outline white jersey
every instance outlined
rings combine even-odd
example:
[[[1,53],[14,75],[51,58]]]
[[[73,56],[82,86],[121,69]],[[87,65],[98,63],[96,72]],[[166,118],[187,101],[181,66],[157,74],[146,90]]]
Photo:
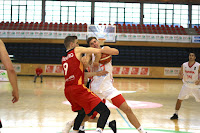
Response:
[[[199,78],[199,74],[198,69],[199,71],[199,66],[200,64],[197,62],[196,62],[191,66],[190,67],[188,62],[184,62],[186,63],[183,63],[183,80],[182,80],[184,85],[187,87],[192,88],[200,88],[200,85],[195,85],[195,83]]]
[[[95,71],[100,71],[104,70],[108,72],[106,75],[100,76],[93,76],[93,78],[91,80],[90,87],[91,91],[93,91],[99,98],[104,99],[113,100],[111,99],[121,94],[113,85],[113,80],[112,69],[113,71],[112,63],[112,59],[111,61],[103,65],[104,64],[99,64],[99,66],[97,70]],[[94,63],[95,58],[94,54],[93,56],[92,54],[92,60]]]
[[[102,91],[107,91],[105,90],[109,89],[109,86],[113,86],[113,80],[112,69],[113,69],[111,61],[110,62],[104,65],[103,64],[99,64],[98,70],[95,71],[100,71],[104,70],[109,72],[105,75],[101,76],[93,76],[92,80],[91,81],[90,88],[91,88],[93,92],[100,93],[102,93]],[[95,57],[93,54],[92,59],[94,62]]]

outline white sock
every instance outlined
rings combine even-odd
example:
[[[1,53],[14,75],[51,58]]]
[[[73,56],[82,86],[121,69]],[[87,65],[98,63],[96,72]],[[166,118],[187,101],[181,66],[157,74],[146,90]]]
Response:
[[[106,125],[109,126],[110,121],[108,121],[107,120]]]
[[[97,133],[102,133],[103,132],[101,128],[97,128],[96,131]],[[97,131],[98,131],[99,132],[97,132]]]
[[[79,129],[79,130],[84,131],[85,131],[84,126],[80,126]]]
[[[138,133],[145,133],[144,129],[140,126],[137,130],[140,132]]]
[[[178,115],[178,111],[180,110],[175,110],[175,114]]]

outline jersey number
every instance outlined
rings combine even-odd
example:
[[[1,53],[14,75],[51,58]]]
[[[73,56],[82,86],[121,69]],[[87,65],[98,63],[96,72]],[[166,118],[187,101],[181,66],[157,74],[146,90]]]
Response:
[[[63,66],[64,70],[64,74],[67,75],[68,67],[68,63],[64,63]]]

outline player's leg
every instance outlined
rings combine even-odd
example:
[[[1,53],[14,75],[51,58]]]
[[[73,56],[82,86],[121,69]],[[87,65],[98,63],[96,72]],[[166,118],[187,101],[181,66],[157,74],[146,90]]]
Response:
[[[74,97],[71,99],[73,99],[75,103],[82,107],[87,115],[90,116],[92,115],[94,111],[97,111],[100,115],[100,116],[97,123],[97,132],[102,132],[102,131],[104,128],[108,118],[110,114],[110,110],[107,107],[101,100],[99,97],[92,92],[86,87],[84,85],[80,85],[75,88],[72,86],[73,87],[73,91],[69,91],[71,92],[69,97],[72,97],[72,95],[80,98],[76,98]],[[68,95],[67,93],[66,95]]]
[[[91,116],[95,110],[96,111],[100,114],[100,116],[97,122],[97,128],[96,132],[99,133],[101,133],[103,130],[106,124],[108,118],[110,114],[110,111],[107,107],[103,102],[101,102],[87,115]]]
[[[184,85],[183,85],[178,97],[178,100],[177,100],[175,108],[175,112],[172,117],[170,117],[171,120],[178,119],[178,113],[181,107],[182,102],[183,100],[188,98],[190,94],[191,89],[187,87]]]
[[[177,99],[176,105],[175,108],[175,112],[171,118],[170,117],[171,120],[178,119],[178,112],[181,106],[181,104],[183,100]]]
[[[43,81],[43,75],[41,73],[40,77],[41,79],[41,84]]]
[[[37,76],[36,74],[34,77],[34,82],[36,82]]]
[[[85,117],[85,115],[86,115],[84,110],[82,109],[83,110],[79,110],[78,113],[77,117],[75,118],[74,123],[73,131],[78,133],[79,129],[80,126],[82,122]]]
[[[99,116],[97,116],[98,112],[94,112],[92,116],[90,117],[86,115],[86,116],[83,121],[79,129],[79,133],[85,133],[85,126],[84,125],[86,121],[93,123],[97,123],[99,118]],[[114,120],[110,121],[107,121],[106,125],[111,128],[114,133],[116,133],[116,128],[117,130],[116,125],[116,121]]]
[[[200,102],[200,88],[196,89],[192,89],[192,93],[195,98],[196,102]]]
[[[87,115],[86,114],[85,118],[84,118],[82,123],[81,124],[80,129],[79,127],[79,132],[77,133],[85,133],[85,127],[84,126],[86,121],[89,121],[90,117]]]
[[[0,128],[2,128],[2,124],[0,119]]]
[[[142,127],[141,126],[141,125],[138,120],[134,114],[132,110],[128,105],[123,96],[121,94],[117,96],[111,99],[111,100],[113,104],[114,105],[124,112],[126,115],[131,124],[137,129],[139,133],[146,133]]]

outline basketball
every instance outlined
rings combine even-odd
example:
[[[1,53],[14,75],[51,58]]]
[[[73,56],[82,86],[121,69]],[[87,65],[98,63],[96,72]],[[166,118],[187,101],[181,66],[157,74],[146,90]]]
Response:
[[[99,62],[99,63],[104,64],[106,64],[111,61],[112,57],[111,55],[106,54],[102,53],[101,58]]]

